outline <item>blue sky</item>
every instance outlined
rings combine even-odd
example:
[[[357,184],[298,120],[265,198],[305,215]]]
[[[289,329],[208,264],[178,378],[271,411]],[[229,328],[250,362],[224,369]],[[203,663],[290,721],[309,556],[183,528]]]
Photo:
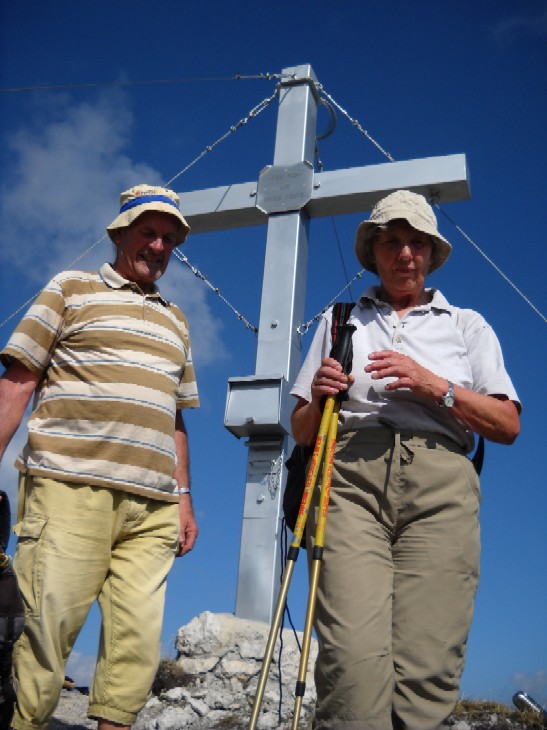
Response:
[[[461,694],[509,702],[514,690],[525,689],[540,702],[547,702],[545,487],[545,374],[547,298],[545,280],[547,5],[541,1],[447,2],[249,2],[149,3],[141,1],[46,2],[0,3],[0,278],[0,340],[4,343],[29,299],[58,271],[92,248],[75,266],[91,270],[112,256],[110,244],[100,238],[116,213],[119,191],[138,182],[166,183],[274,91],[276,80],[264,77],[296,64],[311,64],[325,91],[397,160],[465,153],[471,173],[471,199],[443,207],[476,247],[441,215],[439,228],[455,247],[449,263],[429,279],[455,304],[480,310],[500,338],[507,366],[524,406],[521,436],[511,448],[488,444],[482,482],[482,574]],[[161,287],[190,317],[202,408],[187,414],[195,501],[201,532],[196,551],[175,564],[168,589],[163,648],[170,655],[178,628],[203,611],[234,612],[247,448],[223,427],[228,377],[254,374],[257,338],[205,284],[174,259]],[[190,237],[182,251],[248,320],[258,326],[266,229],[258,227]],[[272,163],[278,100],[244,125],[172,183],[183,199],[185,191],[256,180],[262,167]],[[364,214],[312,221],[305,318],[315,315],[359,269],[353,254],[354,230]],[[339,112],[334,133],[319,144],[325,171],[386,162],[385,157]],[[79,684],[87,683],[98,634],[98,615],[94,609],[68,666]],[[303,560],[290,585],[289,602],[294,620],[301,628],[307,592]],[[15,498],[16,474],[11,464],[25,437],[21,428],[1,464],[0,483]],[[351,286],[354,298],[374,280],[370,277]],[[318,126],[325,129],[329,118],[321,112]]]

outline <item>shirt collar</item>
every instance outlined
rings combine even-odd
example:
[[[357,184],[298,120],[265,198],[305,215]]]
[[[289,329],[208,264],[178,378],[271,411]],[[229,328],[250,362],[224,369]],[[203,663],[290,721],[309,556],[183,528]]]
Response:
[[[114,289],[131,288],[133,291],[135,288],[142,293],[137,284],[124,278],[117,272],[113,268],[110,263],[104,263],[99,270],[99,274],[106,285]],[[157,299],[165,306],[169,305],[167,301],[162,296],[157,285],[153,284],[152,287],[152,292],[149,294],[143,294],[145,297]]]
[[[451,313],[452,308],[442,293],[437,289],[431,288],[425,290],[432,294],[431,301],[426,304],[415,307],[416,310],[427,311],[434,309],[444,311]],[[376,285],[371,285],[362,295],[359,300],[360,306],[366,306],[370,301],[378,306],[385,306],[389,303],[384,302],[380,297],[380,287]]]

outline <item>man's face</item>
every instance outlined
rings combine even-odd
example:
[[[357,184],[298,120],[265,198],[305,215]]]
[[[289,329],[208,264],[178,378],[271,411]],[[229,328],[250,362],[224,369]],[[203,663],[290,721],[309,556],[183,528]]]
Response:
[[[130,226],[114,230],[113,236],[117,249],[116,258],[113,267],[122,277],[137,284],[144,293],[151,293],[153,285],[165,272],[172,252],[177,243],[177,236],[179,228],[179,222],[175,217],[168,214],[154,211],[147,211],[138,217]]]

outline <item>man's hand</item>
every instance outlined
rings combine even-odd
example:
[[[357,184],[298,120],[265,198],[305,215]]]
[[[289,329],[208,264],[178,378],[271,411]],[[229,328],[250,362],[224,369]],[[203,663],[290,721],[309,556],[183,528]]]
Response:
[[[25,366],[15,360],[0,377],[0,461],[24,415],[25,410],[40,379],[40,375],[32,372]]]
[[[179,545],[176,557],[180,557],[188,553],[193,549],[198,533],[198,528],[195,520],[191,498],[191,494],[182,494],[179,498],[180,532],[179,539]]]

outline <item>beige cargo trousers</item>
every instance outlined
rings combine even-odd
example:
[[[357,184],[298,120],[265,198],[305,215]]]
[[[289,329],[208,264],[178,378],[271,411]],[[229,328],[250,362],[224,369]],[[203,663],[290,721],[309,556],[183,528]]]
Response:
[[[428,432],[408,432],[379,427],[339,434],[335,456],[323,561],[320,574],[314,627],[320,644],[315,676],[318,698],[313,730],[432,730],[441,727],[457,701],[479,573],[480,544],[479,521],[479,481],[472,464],[454,440]],[[318,495],[315,506],[308,535],[314,532]]]

